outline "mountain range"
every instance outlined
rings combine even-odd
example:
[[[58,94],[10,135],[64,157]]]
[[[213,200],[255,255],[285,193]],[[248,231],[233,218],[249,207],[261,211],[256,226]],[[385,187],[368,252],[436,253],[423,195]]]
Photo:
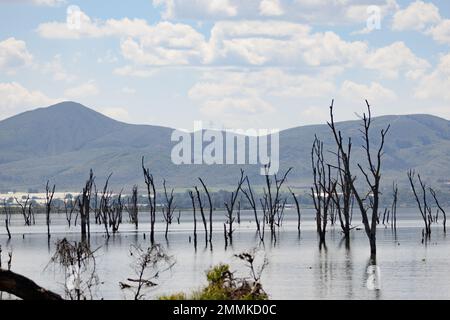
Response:
[[[198,183],[197,178],[202,177],[213,188],[227,188],[235,183],[239,175],[240,165],[174,165],[171,160],[171,150],[176,143],[170,140],[173,129],[159,126],[128,124],[114,120],[75,102],[63,102],[52,106],[25,112],[4,120],[0,121],[0,191],[26,191],[30,189],[43,190],[47,179],[56,184],[58,190],[73,191],[81,189],[92,167],[99,184],[112,172],[111,184],[116,188],[129,188],[134,184],[143,185],[141,157],[145,155],[145,161],[160,186],[164,178],[168,184],[179,189],[188,188]],[[430,115],[393,115],[373,118],[373,143],[379,142],[379,131],[390,123],[391,129],[387,138],[383,166],[385,186],[396,180],[401,184],[406,183],[406,171],[413,168],[432,184],[446,186],[450,180],[450,121]],[[311,182],[311,147],[315,134],[323,140],[326,150],[335,150],[330,130],[327,124],[296,127],[280,132],[280,172],[293,167],[289,180],[289,185],[306,188]],[[348,121],[337,124],[344,135],[353,138],[353,163],[366,163],[361,147],[360,121]],[[245,165],[244,168],[254,184],[262,186],[263,180],[259,173],[260,165]],[[327,157],[333,155],[327,152]]]

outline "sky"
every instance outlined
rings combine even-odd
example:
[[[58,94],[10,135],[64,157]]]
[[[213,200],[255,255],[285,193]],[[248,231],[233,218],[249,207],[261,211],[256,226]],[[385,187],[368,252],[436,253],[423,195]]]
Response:
[[[329,104],[335,99],[336,119],[341,120],[354,119],[365,110],[364,99],[368,99],[375,115],[427,113],[450,119],[450,2],[444,0],[422,1],[380,0],[144,0],[128,1],[0,0],[0,120],[21,112],[67,100],[76,101],[115,119],[130,123],[159,125],[192,131],[194,121],[203,121],[205,127],[237,129],[284,129],[301,125],[324,123],[328,118]]]

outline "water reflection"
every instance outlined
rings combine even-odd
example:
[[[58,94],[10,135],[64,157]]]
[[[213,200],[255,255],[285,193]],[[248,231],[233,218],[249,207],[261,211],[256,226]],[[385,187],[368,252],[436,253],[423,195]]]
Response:
[[[450,275],[447,268],[450,263],[450,242],[441,229],[433,230],[432,237],[426,246],[421,244],[421,221],[408,216],[398,221],[397,235],[389,228],[380,227],[378,231],[378,255],[376,263],[368,259],[369,249],[367,237],[363,231],[352,231],[350,246],[346,245],[339,227],[330,226],[327,235],[326,247],[319,251],[314,221],[306,217],[302,224],[302,232],[298,233],[295,214],[287,215],[283,227],[277,235],[277,241],[273,244],[268,233],[265,243],[261,243],[255,231],[255,226],[247,222],[251,217],[242,212],[241,223],[234,234],[233,244],[225,248],[221,220],[214,225],[215,230],[212,245],[206,248],[200,242],[197,252],[188,239],[192,234],[192,224],[186,219],[171,229],[167,243],[164,237],[164,223],[156,224],[156,240],[164,245],[177,262],[170,273],[162,275],[151,297],[183,291],[190,292],[205,284],[205,270],[219,262],[230,263],[232,270],[241,270],[242,266],[232,255],[256,246],[267,254],[269,263],[261,279],[265,289],[273,299],[435,299],[450,298]],[[56,216],[52,228],[56,233],[52,235],[49,247],[45,230],[40,234],[39,226],[23,227],[19,221],[15,221],[12,227],[13,237],[8,241],[6,234],[0,234],[0,243],[4,251],[14,250],[12,270],[28,276],[44,287],[60,292],[63,279],[57,270],[44,270],[54,250],[56,240],[66,237],[73,241],[80,241],[78,227],[67,228],[62,217],[60,226]],[[101,284],[98,291],[99,298],[124,298],[118,284],[131,274],[129,251],[131,245],[147,247],[150,240],[144,235],[149,229],[143,218],[138,231],[131,225],[121,225],[119,232],[107,241],[102,232],[95,233],[95,225],[89,241],[93,250],[98,248],[97,269]]]

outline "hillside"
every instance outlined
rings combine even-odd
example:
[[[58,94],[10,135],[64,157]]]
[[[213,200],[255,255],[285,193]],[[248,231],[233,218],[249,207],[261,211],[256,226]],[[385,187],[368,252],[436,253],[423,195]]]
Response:
[[[199,176],[204,177],[209,185],[220,188],[233,184],[237,177],[240,166],[173,165],[170,158],[171,149],[175,143],[169,140],[173,129],[147,125],[132,125],[116,121],[74,102],[65,102],[56,105],[23,113],[0,122],[0,190],[5,191],[15,190],[42,189],[47,179],[54,181],[60,189],[71,190],[79,190],[86,178],[91,167],[94,171],[100,184],[110,172],[114,173],[111,182],[116,187],[129,187],[134,184],[142,184],[140,161],[143,154],[157,181],[167,178],[168,183],[179,188],[191,187]],[[450,180],[450,121],[429,115],[407,115],[405,116],[382,116],[374,119],[374,130],[378,131],[390,123],[392,127],[387,141],[384,166],[386,185],[394,179],[405,182],[406,171],[410,168],[416,169],[431,182],[442,184]],[[288,129],[280,133],[280,160],[282,170],[292,166],[294,170],[289,180],[291,185],[306,186],[310,183],[310,148],[315,134],[325,140],[327,150],[334,150],[329,129],[325,124]],[[359,121],[349,121],[338,124],[344,133],[353,137],[355,162],[365,160],[359,149],[361,142],[358,130],[360,125]],[[255,184],[261,184],[262,180],[258,173],[260,166],[244,166]]]

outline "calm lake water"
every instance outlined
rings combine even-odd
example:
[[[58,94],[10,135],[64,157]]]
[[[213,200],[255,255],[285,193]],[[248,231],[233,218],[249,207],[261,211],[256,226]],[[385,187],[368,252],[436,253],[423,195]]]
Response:
[[[369,254],[368,240],[363,230],[353,230],[350,250],[345,248],[339,226],[329,226],[327,237],[327,250],[319,250],[312,210],[303,210],[302,233],[298,235],[296,213],[288,209],[284,225],[280,230],[276,244],[270,244],[268,233],[265,246],[259,246],[258,257],[267,256],[269,263],[260,280],[271,299],[450,299],[450,237],[445,236],[442,225],[434,225],[431,240],[422,245],[422,222],[416,209],[399,209],[397,236],[393,234],[390,227],[379,226],[377,264],[380,271],[380,290],[369,290],[367,286]],[[164,238],[164,224],[160,220],[156,226],[156,241],[163,245],[176,262],[171,271],[164,273],[156,281],[159,285],[147,293],[148,298],[178,292],[190,292],[205,285],[205,270],[220,262],[228,263],[243,276],[247,271],[233,255],[253,248],[258,244],[250,212],[242,212],[241,225],[237,224],[232,246],[225,249],[223,235],[223,212],[215,212],[216,220],[212,251],[204,248],[204,236],[199,231],[197,252],[189,241],[192,231],[191,212],[182,212],[180,225],[174,222],[170,228],[168,245]],[[52,267],[46,268],[54,251],[54,245],[57,240],[66,237],[71,240],[79,240],[79,226],[68,229],[63,213],[52,217],[52,237],[48,245],[44,217],[38,216],[37,226],[25,227],[21,216],[16,216],[11,227],[13,236],[10,242],[7,238],[3,218],[0,227],[0,244],[3,250],[3,262],[5,263],[7,250],[13,250],[12,270],[31,278],[40,285],[60,293],[64,293],[63,274],[59,268]],[[131,224],[122,224],[118,233],[107,241],[100,226],[94,226],[90,241],[92,248],[99,248],[96,255],[98,277],[102,283],[96,293],[96,298],[121,299],[131,297],[119,288],[119,282],[135,276],[129,251],[131,245],[139,245],[144,248],[149,246],[149,224],[143,211],[138,233]],[[359,217],[354,217],[353,226],[362,227]],[[197,227],[200,231],[203,227],[200,220]],[[4,293],[2,298],[9,298]]]

